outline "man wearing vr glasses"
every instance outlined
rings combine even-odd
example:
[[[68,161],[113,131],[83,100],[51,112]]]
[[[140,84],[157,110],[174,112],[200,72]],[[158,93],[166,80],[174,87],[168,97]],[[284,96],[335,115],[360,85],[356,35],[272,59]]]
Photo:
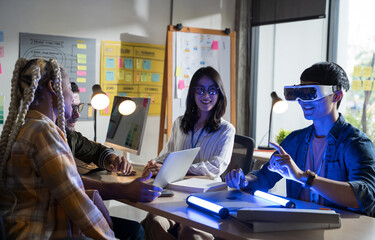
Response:
[[[298,101],[307,120],[312,120],[313,124],[309,127],[292,132],[280,145],[272,144],[278,151],[274,153],[269,162],[258,171],[254,171],[245,176],[240,169],[234,170],[226,176],[227,186],[252,192],[259,189],[265,191],[271,188],[283,177],[287,178],[287,196],[293,198],[357,212],[375,217],[375,148],[370,139],[362,132],[346,122],[342,115],[337,111],[343,96],[343,90],[349,90],[349,83],[346,73],[338,64],[324,62],[315,64],[304,71],[301,76],[301,84],[294,86],[285,86],[284,93],[286,100],[293,101]]]

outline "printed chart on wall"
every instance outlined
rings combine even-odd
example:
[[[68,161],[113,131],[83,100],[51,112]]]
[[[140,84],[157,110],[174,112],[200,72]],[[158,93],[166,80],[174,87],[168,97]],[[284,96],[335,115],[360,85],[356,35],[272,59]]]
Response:
[[[186,105],[185,101],[192,76],[199,68],[209,66],[215,68],[220,74],[222,78],[227,97],[230,97],[230,91],[231,87],[230,82],[231,77],[230,72],[231,51],[230,48],[231,41],[230,36],[194,33],[179,32],[175,32],[174,51],[173,55],[175,56],[174,66],[175,72],[174,74],[173,89],[174,94],[173,99],[173,121],[179,116],[184,114]],[[228,105],[225,117],[230,122],[230,105]]]
[[[101,115],[110,115],[113,103],[114,96],[142,97],[151,98],[151,103],[149,111],[149,115],[160,115],[163,76],[165,52],[165,45],[157,45],[111,41],[102,41],[101,48],[101,82],[102,90],[108,94],[110,98],[110,104],[107,109],[99,111]]]
[[[26,33],[20,33],[20,57],[29,59],[36,58],[42,58],[47,60],[53,58],[57,59],[58,62],[63,65],[69,76],[71,82],[75,82],[78,84],[80,91],[80,99],[85,105],[81,113],[80,120],[85,120],[92,119],[93,115],[92,107],[87,105],[90,101],[92,93],[92,87],[95,83],[95,56],[96,40],[94,39],[47,35]]]

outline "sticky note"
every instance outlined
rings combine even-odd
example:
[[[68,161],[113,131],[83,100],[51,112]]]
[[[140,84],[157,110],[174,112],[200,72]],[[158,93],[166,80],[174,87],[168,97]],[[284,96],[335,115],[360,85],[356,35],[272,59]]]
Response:
[[[183,80],[179,80],[178,87],[178,88],[182,90],[183,89],[185,89],[185,81]]]
[[[140,72],[136,72],[136,74],[135,78],[136,82],[139,82],[141,78],[141,76]]]
[[[106,71],[106,81],[114,81],[115,79],[115,72],[113,71]]]
[[[364,80],[363,83],[363,90],[367,91],[371,91],[372,89],[372,80]]]
[[[106,109],[105,107],[105,113],[108,114],[109,114],[109,105]]]
[[[355,66],[353,72],[353,77],[360,77],[362,72],[362,67],[360,66]]]
[[[86,92],[86,88],[79,88],[80,93],[82,93]]]
[[[86,76],[86,71],[77,71],[77,75],[80,76]]]
[[[123,80],[124,78],[124,74],[125,76],[124,71],[120,70],[122,71],[119,71],[119,80]]]
[[[142,67],[142,60],[140,59],[136,59],[136,67],[137,69],[141,69]]]
[[[128,69],[132,69],[133,67],[133,59],[125,58],[125,68]]]
[[[0,31],[0,42],[4,42],[4,32],[2,31]]]
[[[0,46],[0,58],[3,58],[4,56],[4,47],[2,46]]]
[[[86,64],[87,62],[86,58],[77,58],[77,63],[80,64]]]
[[[132,76],[130,72],[126,72],[125,77],[125,81],[130,82],[132,81]]]
[[[86,44],[82,44],[78,43],[77,46],[78,49],[87,49],[87,45]]]
[[[149,74],[145,73],[141,73],[141,82],[147,82],[147,75]]]
[[[366,78],[370,78],[372,74],[372,67],[365,67],[363,68],[363,72],[362,76]]]
[[[143,60],[143,69],[146,70],[150,70],[151,68],[151,61],[149,60]]]
[[[86,78],[77,78],[77,82],[84,83],[86,83]]]
[[[120,96],[125,96],[123,97],[127,96],[127,93],[124,93],[122,92],[117,94]]]
[[[205,65],[205,61],[200,61],[200,65]]]
[[[215,41],[212,42],[212,49],[214,50],[218,50],[219,49],[219,45],[218,41],[213,40]]]
[[[87,57],[87,55],[85,54],[77,54],[77,58],[86,59]]]
[[[353,80],[352,83],[352,90],[361,90],[361,80]]]
[[[119,68],[123,68],[124,67],[123,62],[123,58],[119,58]]]
[[[88,109],[88,117],[92,117],[93,115],[93,110],[92,106],[89,106]]]
[[[159,82],[160,80],[160,74],[157,74],[153,73],[151,79],[152,82]]]
[[[0,62],[0,74],[2,74],[2,66]]]
[[[78,70],[85,71],[87,70],[87,66],[83,65],[78,65],[77,68]]]
[[[182,76],[182,67],[176,67],[176,71],[175,75],[178,77]]]
[[[113,58],[106,58],[106,68],[115,68],[115,59]]]

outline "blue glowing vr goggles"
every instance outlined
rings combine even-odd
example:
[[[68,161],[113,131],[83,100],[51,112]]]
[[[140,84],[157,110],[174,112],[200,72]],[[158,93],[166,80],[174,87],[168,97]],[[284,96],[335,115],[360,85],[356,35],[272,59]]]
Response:
[[[300,100],[306,102],[319,100],[320,99],[330,95],[339,90],[340,90],[340,87],[336,85],[328,85],[330,86],[324,85],[294,85],[292,86],[285,86],[284,89],[284,95],[286,100],[289,101],[295,101]]]

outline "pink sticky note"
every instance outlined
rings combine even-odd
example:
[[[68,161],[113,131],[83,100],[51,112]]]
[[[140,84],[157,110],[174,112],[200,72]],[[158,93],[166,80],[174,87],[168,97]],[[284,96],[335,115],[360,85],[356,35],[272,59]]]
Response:
[[[212,44],[212,49],[214,50],[218,50],[219,46],[218,41],[213,41]]]
[[[80,76],[86,76],[86,71],[77,71],[77,75]]]
[[[0,62],[0,74],[2,74],[2,67]]]
[[[86,88],[79,88],[79,90],[81,93],[86,92]]]
[[[179,80],[178,87],[180,89],[185,89],[185,81],[183,80]]]
[[[119,58],[119,68],[123,68],[124,67],[123,62],[123,58]]]
[[[109,112],[109,106],[105,108],[105,113],[108,114]]]
[[[4,56],[4,47],[2,46],[0,46],[0,57],[3,58]]]

